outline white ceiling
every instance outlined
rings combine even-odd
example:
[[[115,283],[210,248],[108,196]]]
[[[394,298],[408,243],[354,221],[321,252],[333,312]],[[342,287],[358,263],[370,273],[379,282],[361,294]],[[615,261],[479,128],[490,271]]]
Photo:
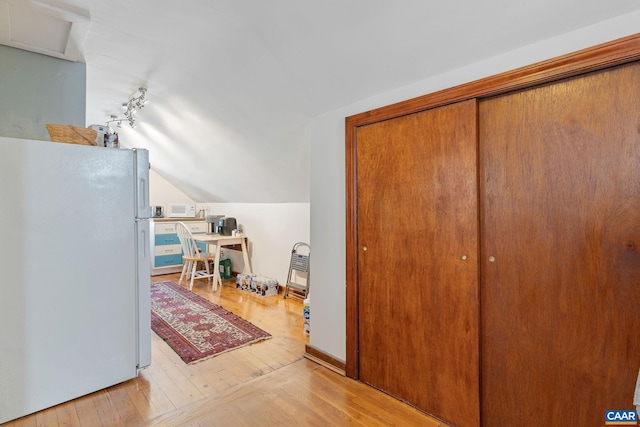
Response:
[[[87,68],[87,124],[104,124],[139,86],[147,86],[149,103],[139,114],[136,129],[120,129],[121,145],[149,148],[153,169],[197,201],[222,202],[307,202],[309,198],[309,118],[391,89],[397,88],[507,51],[640,9],[638,0],[543,0],[524,2],[509,0],[454,0],[444,1],[414,0],[135,0],[39,0],[0,0],[62,7],[80,14],[84,9],[91,17],[85,31],[74,36]]]

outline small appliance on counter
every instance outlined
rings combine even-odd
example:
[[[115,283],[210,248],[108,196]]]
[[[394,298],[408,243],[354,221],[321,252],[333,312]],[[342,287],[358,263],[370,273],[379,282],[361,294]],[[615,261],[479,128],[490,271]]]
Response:
[[[169,205],[169,211],[168,216],[174,218],[195,218],[196,214],[196,207],[195,203],[191,204],[192,203],[173,203]]]
[[[163,206],[151,206],[151,217],[154,218],[163,218],[164,216],[164,210]]]
[[[226,217],[219,219],[218,226],[218,233],[225,236],[232,236],[232,231],[236,229],[237,225],[236,218],[230,217]]]
[[[219,223],[220,219],[224,218],[224,215],[206,215],[205,219],[208,224],[209,222],[210,226],[209,232],[213,234],[220,234],[219,229]]]

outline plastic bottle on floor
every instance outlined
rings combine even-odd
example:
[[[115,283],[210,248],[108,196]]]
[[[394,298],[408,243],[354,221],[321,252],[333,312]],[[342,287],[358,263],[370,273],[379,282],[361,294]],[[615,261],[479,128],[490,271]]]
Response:
[[[310,298],[305,298],[307,299],[304,299],[303,307],[304,327],[304,333],[308,335],[310,334]]]

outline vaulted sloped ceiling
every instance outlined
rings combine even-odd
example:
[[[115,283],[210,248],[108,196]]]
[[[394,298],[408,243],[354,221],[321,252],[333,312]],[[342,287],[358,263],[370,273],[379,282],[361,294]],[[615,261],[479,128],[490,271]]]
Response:
[[[153,169],[195,200],[213,202],[309,202],[309,124],[312,117],[365,98],[427,78],[544,39],[639,9],[638,0],[539,0],[535,2],[453,0],[448,1],[402,0],[398,1],[376,0],[135,0],[1,0],[5,2],[88,11],[89,28],[77,43],[87,67],[87,124],[104,124],[112,113],[122,116],[120,107],[139,86],[147,86],[149,104],[137,113],[137,127],[131,130],[125,123],[119,131],[122,146],[149,148]]]

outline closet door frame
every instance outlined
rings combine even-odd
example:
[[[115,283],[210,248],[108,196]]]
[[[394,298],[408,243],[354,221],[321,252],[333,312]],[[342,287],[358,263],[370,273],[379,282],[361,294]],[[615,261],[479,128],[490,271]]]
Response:
[[[358,277],[357,188],[356,153],[357,144],[356,131],[358,127],[448,104],[474,98],[482,98],[531,87],[582,74],[640,60],[640,34],[636,34],[558,57],[447,89],[355,115],[346,118],[345,150],[346,154],[346,349],[345,373],[350,378],[359,379],[358,318]]]

